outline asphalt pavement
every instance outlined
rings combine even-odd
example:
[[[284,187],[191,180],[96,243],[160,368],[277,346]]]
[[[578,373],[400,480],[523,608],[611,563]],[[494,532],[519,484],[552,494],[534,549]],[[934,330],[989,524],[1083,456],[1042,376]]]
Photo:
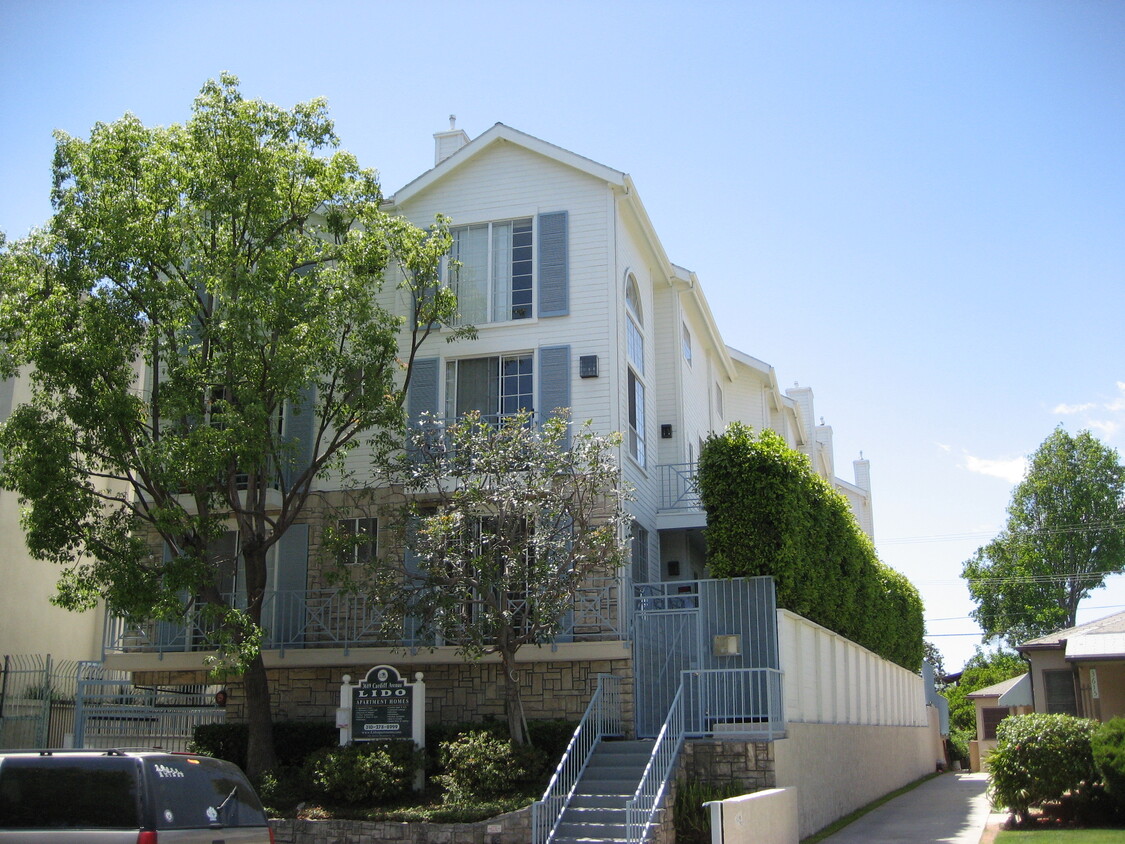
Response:
[[[875,809],[823,840],[823,844],[880,844],[884,842],[910,842],[917,844],[978,844],[989,824],[991,812],[986,794],[987,773],[949,772],[935,777]]]

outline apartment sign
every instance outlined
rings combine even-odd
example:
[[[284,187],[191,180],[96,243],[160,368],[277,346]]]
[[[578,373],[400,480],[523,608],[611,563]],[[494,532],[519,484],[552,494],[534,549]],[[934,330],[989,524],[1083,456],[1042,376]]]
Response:
[[[351,741],[368,741],[388,739],[413,739],[414,684],[403,680],[395,667],[380,664],[370,669],[364,679],[352,688]]]

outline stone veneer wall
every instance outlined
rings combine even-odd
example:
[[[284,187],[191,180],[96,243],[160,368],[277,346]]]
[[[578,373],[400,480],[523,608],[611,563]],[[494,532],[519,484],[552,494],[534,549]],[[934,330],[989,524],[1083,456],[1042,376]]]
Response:
[[[674,809],[677,785],[681,780],[693,780],[722,787],[732,783],[743,786],[746,794],[775,787],[773,743],[707,739],[688,739],[683,746],[661,808],[658,812],[655,827],[648,840],[650,844],[675,844]]]
[[[527,844],[531,839],[530,807],[484,821],[463,824],[413,823],[386,821],[352,821],[336,820],[320,821],[277,819],[270,822],[274,830],[276,844],[363,844],[367,842],[384,842],[388,844]]]
[[[576,721],[580,719],[596,687],[598,673],[616,674],[623,678],[623,717],[626,724],[631,724],[633,691],[630,657],[581,662],[547,661],[527,663],[520,666],[523,700],[526,717],[530,719],[558,718]],[[413,680],[415,672],[422,671],[426,689],[427,722],[433,724],[451,724],[491,717],[504,720],[505,714],[499,664],[488,662],[418,665],[404,661],[394,663],[403,677]],[[355,683],[371,665],[269,669],[275,720],[332,721],[339,703],[339,689],[344,674],[350,674]],[[211,682],[203,671],[177,671],[173,672],[136,672],[135,682],[142,684],[187,684]],[[227,714],[230,721],[245,719],[242,683],[234,677],[226,685],[228,693]]]

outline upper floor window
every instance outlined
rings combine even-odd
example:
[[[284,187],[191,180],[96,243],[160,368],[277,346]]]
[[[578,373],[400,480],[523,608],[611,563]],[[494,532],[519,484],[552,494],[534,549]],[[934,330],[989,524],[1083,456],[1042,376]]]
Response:
[[[456,227],[451,230],[453,241],[450,258],[459,263],[451,275],[451,285],[457,297],[461,323],[480,324],[531,318],[534,314],[533,278],[534,256],[533,223],[531,217],[514,220]]]
[[[373,517],[343,519],[338,522],[338,531],[341,538],[347,541],[347,545],[341,550],[339,562],[344,565],[361,565],[368,564],[376,558],[378,525],[377,519]]]
[[[682,326],[682,351],[684,359],[690,366],[692,362],[692,342],[690,332],[686,324]]]
[[[723,392],[721,386],[716,383],[715,388],[715,392],[716,410],[720,418],[725,418]]]
[[[454,420],[472,411],[478,411],[484,419],[494,421],[520,411],[532,412],[534,408],[534,376],[533,355],[529,353],[501,356],[455,360],[448,362],[446,369],[446,419]]]
[[[626,349],[628,362],[627,383],[628,394],[629,446],[630,455],[643,467],[646,461],[645,388],[643,378],[645,370],[645,356],[643,326],[643,312],[636,277],[631,273],[627,276],[625,293],[626,307]]]

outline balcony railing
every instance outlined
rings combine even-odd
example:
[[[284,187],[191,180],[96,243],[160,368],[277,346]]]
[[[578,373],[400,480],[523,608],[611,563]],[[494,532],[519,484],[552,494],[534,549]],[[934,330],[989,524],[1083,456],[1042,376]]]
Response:
[[[701,510],[701,504],[697,482],[698,463],[694,463],[658,465],[661,496],[660,510]]]
[[[381,604],[366,595],[334,589],[272,591],[266,594],[262,615],[262,625],[265,631],[264,647],[268,650],[311,649],[348,649],[360,647],[430,648],[448,643],[423,634],[417,620],[409,619],[393,631],[389,630]],[[191,612],[179,623],[151,619],[133,625],[118,617],[108,616],[105,628],[104,649],[106,654],[199,652],[212,650],[215,625],[198,612]],[[620,599],[622,588],[619,580],[606,578],[594,581],[578,590],[554,642],[620,641],[626,636],[625,608]],[[228,605],[245,608],[245,596],[225,595]]]

